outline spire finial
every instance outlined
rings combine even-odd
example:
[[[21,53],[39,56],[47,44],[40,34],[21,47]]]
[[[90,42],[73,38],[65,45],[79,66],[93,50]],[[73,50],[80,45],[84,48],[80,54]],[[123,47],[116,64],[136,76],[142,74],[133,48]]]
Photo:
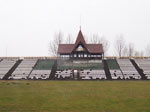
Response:
[[[81,13],[80,15],[80,31],[81,29]]]

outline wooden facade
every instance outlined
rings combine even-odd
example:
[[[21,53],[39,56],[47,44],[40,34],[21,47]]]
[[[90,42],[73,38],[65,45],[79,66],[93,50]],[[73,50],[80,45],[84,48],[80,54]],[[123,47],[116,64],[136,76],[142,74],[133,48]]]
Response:
[[[104,55],[104,52],[102,44],[87,44],[86,41],[85,41],[82,33],[81,30],[80,30],[77,37],[75,44],[59,44],[58,49],[58,56],[62,58],[75,59],[103,59]]]

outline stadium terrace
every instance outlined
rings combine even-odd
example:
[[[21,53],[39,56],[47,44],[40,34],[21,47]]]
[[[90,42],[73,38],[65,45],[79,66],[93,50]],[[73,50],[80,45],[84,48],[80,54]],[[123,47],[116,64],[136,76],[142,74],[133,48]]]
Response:
[[[130,59],[128,58],[124,59],[116,58],[104,58],[104,54],[103,45],[101,44],[87,44],[85,40],[81,31],[81,29],[78,34],[77,38],[74,44],[59,44],[58,49],[58,57],[56,58],[44,57],[31,57],[33,58],[27,57],[22,58],[18,57],[0,57],[0,80],[150,80],[150,59],[148,58],[142,59],[134,58]]]

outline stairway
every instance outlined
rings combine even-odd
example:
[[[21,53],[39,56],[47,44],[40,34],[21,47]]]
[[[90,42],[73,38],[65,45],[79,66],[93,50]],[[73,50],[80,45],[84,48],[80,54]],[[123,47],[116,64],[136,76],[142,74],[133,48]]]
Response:
[[[147,79],[144,74],[142,70],[141,68],[140,70],[140,68],[133,59],[130,59],[131,62],[138,72],[141,76],[142,81],[143,80],[147,80]]]
[[[79,79],[79,75],[77,74],[79,74],[79,70],[74,70],[74,80],[78,80]]]
[[[0,59],[0,63],[2,60],[4,59]]]
[[[20,60],[16,61],[16,62],[13,67],[9,70],[3,78],[3,80],[8,80],[9,76],[11,76],[11,75],[15,70],[22,61],[23,60]]]
[[[32,72],[37,64],[39,60],[40,59],[38,59],[35,64],[32,68],[32,69],[27,77],[28,80]]]
[[[107,79],[108,80],[112,80],[112,78],[108,67],[107,62],[106,60],[103,60],[104,65],[104,69]]]
[[[51,73],[49,79],[55,79],[55,75],[57,68],[57,61],[56,59],[52,68]]]

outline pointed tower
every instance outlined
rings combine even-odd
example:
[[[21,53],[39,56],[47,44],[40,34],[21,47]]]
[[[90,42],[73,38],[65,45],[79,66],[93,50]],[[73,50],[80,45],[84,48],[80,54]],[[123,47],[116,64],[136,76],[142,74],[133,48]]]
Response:
[[[74,45],[74,50],[79,44],[82,45],[84,45],[82,46],[86,48],[86,42],[84,38],[81,30],[80,30],[78,34],[77,38]]]
[[[59,56],[63,58],[74,59],[102,59],[104,55],[104,52],[102,44],[87,44],[82,33],[81,29],[80,29],[76,40],[74,44],[59,44],[58,48],[58,52]]]

